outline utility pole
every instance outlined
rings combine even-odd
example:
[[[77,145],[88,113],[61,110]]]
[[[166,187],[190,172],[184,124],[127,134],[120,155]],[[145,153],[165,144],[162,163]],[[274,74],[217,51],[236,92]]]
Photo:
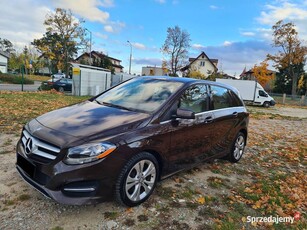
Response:
[[[92,65],[92,58],[91,54],[92,50],[92,32],[86,28],[84,29],[87,30],[90,34],[90,65]]]
[[[132,45],[129,40],[127,42],[130,46],[130,56],[129,69],[129,74],[131,74],[131,67],[132,53]]]

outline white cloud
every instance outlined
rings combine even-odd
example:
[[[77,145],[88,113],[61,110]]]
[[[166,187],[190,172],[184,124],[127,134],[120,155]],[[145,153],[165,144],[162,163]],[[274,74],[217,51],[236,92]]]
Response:
[[[254,32],[246,31],[247,32],[242,32],[240,33],[242,36],[251,37],[255,36],[255,33]]]
[[[105,40],[108,39],[108,35],[97,32],[96,32],[93,34],[97,37]]]
[[[105,3],[100,1],[94,0],[73,0],[75,1],[67,0],[54,0],[52,1],[56,7],[64,8],[65,9],[69,9],[74,13],[85,19],[89,20],[90,21],[94,21],[99,22],[105,24],[109,18],[109,13],[101,10],[97,7],[104,4]],[[104,1],[107,2],[109,1]]]
[[[192,46],[191,47],[196,50],[202,50],[206,47],[200,44],[192,44]]]
[[[107,7],[113,7],[114,5],[114,1],[112,0],[102,0],[104,1],[100,1],[99,5],[103,7],[109,8]]]
[[[215,10],[219,9],[218,8],[218,6],[212,5],[210,5],[210,9]]]
[[[104,29],[106,32],[113,33],[114,31],[113,27],[110,25],[106,25],[105,27],[104,25]]]
[[[224,41],[223,46],[229,46],[233,43],[229,41]]]
[[[156,0],[154,1],[160,4],[163,4],[167,2],[164,0]]]
[[[146,48],[147,47],[143,44],[139,43],[132,43],[132,46],[137,49],[145,50]]]
[[[267,26],[271,28],[276,22],[280,20],[284,20],[285,22],[289,22],[289,21],[293,22],[296,26],[296,30],[297,30],[301,39],[307,39],[307,32],[306,28],[307,22],[307,1],[302,2],[299,4],[295,4],[288,0],[283,1],[277,1],[274,5],[273,3],[265,5],[265,9],[261,12],[259,17],[256,18],[256,21],[262,25]],[[271,35],[272,33],[270,29],[266,28],[258,28],[256,32],[262,33],[261,37],[265,39],[271,39]]]
[[[106,32],[113,33],[119,33],[122,29],[123,28],[125,27],[125,23],[117,21],[118,22],[109,22],[106,26],[105,24],[104,29]]]
[[[21,49],[26,45],[28,46],[35,38],[37,39],[42,37],[45,31],[45,27],[43,23],[45,19],[45,15],[51,10],[46,6],[44,6],[34,0],[25,0],[21,1],[15,0],[11,0],[1,4],[0,10],[0,29],[1,33],[0,37],[10,40],[17,49]],[[21,8],[23,10],[17,10]]]
[[[261,12],[261,16],[256,19],[262,24],[268,25],[272,25],[276,23],[279,20],[283,20],[287,19],[292,21],[301,20],[307,19],[307,10],[303,9],[299,6],[298,5],[287,2],[283,2],[282,5],[277,6],[271,5],[266,5],[268,12],[263,11]]]

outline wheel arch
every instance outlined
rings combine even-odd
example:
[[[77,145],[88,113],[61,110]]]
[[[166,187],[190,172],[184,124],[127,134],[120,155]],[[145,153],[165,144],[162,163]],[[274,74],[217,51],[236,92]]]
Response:
[[[159,165],[159,171],[158,178],[160,181],[161,177],[161,174],[164,167],[164,162],[162,157],[157,151],[150,149],[145,149],[141,152],[146,152],[153,155],[157,160]]]
[[[241,132],[244,134],[245,138],[245,146],[247,143],[247,137],[248,133],[246,129],[242,129],[238,131]]]

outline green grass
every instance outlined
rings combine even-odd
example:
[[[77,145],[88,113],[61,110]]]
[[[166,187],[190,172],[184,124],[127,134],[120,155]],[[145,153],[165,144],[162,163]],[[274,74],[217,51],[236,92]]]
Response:
[[[12,139],[7,139],[3,144],[4,147],[7,146],[11,145],[12,141]]]
[[[119,213],[117,212],[105,212],[104,215],[105,218],[108,219],[114,220],[115,219],[119,216]]]
[[[26,194],[21,194],[18,198],[19,201],[25,201],[30,199],[31,198],[30,195]]]
[[[63,230],[65,229],[59,226],[57,226],[50,229],[53,230]]]
[[[227,180],[217,177],[209,177],[207,180],[209,186],[213,188],[217,188],[216,189],[223,187],[221,186],[226,186],[226,184],[225,184]]]
[[[33,75],[26,75],[26,78],[31,80],[34,81],[41,81],[41,82],[50,80],[52,78],[49,76]]]

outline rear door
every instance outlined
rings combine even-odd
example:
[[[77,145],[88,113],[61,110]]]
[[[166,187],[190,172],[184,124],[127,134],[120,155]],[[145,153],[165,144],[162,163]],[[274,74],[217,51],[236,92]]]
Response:
[[[235,98],[232,91],[226,88],[220,86],[210,85],[211,101],[211,111],[213,112],[215,120],[214,121],[214,130],[212,133],[212,148],[209,154],[216,155],[220,154],[230,151],[232,144],[233,140],[237,134],[238,130],[237,128],[239,125],[240,121],[244,115],[244,110],[242,102],[238,99]]]

